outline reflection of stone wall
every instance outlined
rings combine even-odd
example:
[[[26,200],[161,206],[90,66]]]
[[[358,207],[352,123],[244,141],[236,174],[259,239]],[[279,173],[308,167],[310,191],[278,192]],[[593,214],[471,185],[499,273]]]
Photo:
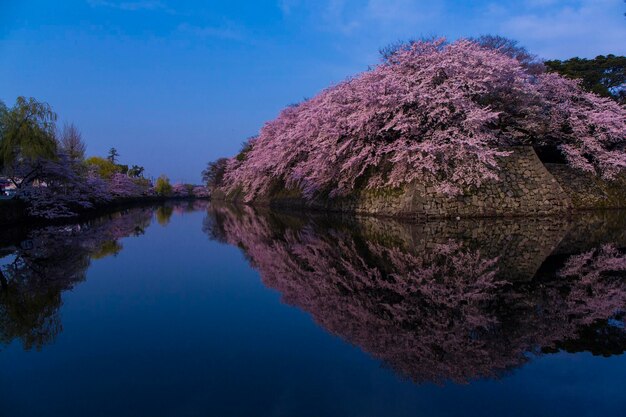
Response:
[[[463,243],[464,247],[479,250],[482,256],[490,258],[498,258],[498,270],[501,278],[514,281],[531,279],[542,263],[552,252],[568,231],[570,224],[565,218],[529,218],[522,221],[515,219],[469,219],[457,221],[443,220],[434,220],[422,223],[410,224],[380,219],[362,219],[358,226],[365,236],[404,236],[406,247],[418,253],[429,249],[436,244],[443,244],[451,240]]]
[[[605,210],[601,211],[587,211],[576,213],[570,220],[570,225],[567,233],[554,251],[554,255],[567,255],[587,251],[605,244],[613,244],[621,248],[626,248],[626,211],[618,210]]]
[[[222,207],[240,215],[243,220],[249,218],[243,214],[249,211],[269,220],[279,231],[288,226],[297,229],[311,222],[322,228],[329,227],[360,236],[367,240],[398,247],[415,254],[426,252],[438,245],[444,245],[451,241],[462,243],[463,247],[478,251],[486,258],[497,258],[498,278],[519,282],[532,280],[539,269],[550,257],[575,254],[594,249],[607,243],[626,249],[626,211],[612,210],[579,212],[571,216],[519,217],[513,218],[479,218],[455,220],[451,219],[433,219],[422,222],[410,222],[379,217],[346,215],[338,213],[327,213],[309,212],[305,215],[291,211],[278,211],[260,207],[255,209],[247,207],[214,202],[213,206]],[[216,239],[227,241],[216,232]]]
[[[367,238],[397,244],[417,253],[431,249],[435,244],[444,244],[451,240],[463,243],[464,247],[479,250],[483,256],[490,258],[498,258],[498,274],[500,278],[512,281],[530,281],[544,262],[551,256],[570,255],[590,250],[606,244],[612,244],[621,248],[626,248],[626,211],[616,210],[578,212],[573,216],[514,218],[462,219],[458,220],[434,219],[424,222],[413,223],[373,217],[365,217],[355,220],[337,215],[325,215],[330,219],[339,219]]]

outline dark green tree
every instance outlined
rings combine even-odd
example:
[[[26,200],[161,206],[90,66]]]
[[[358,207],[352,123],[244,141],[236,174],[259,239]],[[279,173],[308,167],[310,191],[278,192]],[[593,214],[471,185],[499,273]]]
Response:
[[[118,152],[114,147],[112,147],[109,152],[107,159],[112,163],[114,164],[116,163],[116,159],[119,157],[119,153]]]
[[[228,162],[228,158],[220,158],[214,161],[209,162],[206,169],[202,171],[202,178],[204,182],[209,189],[212,189],[220,186],[222,182],[226,169]]]
[[[144,167],[136,165],[132,165],[130,169],[128,170],[128,174],[130,177],[139,178],[143,176],[144,168]]]
[[[593,59],[588,59],[575,57],[564,61],[556,60],[550,60],[545,62],[547,69],[551,72],[555,72],[567,77],[581,80],[582,87],[589,91],[604,97],[608,97],[614,99],[622,104],[626,104],[626,56],[618,56],[610,54],[606,56],[600,55]]]

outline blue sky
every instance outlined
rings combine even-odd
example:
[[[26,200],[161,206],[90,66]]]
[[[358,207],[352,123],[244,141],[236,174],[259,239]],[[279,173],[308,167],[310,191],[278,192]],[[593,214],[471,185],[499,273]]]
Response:
[[[626,54],[626,4],[621,0],[521,0],[515,1],[385,0],[263,0],[253,1],[91,0],[0,0],[0,99],[11,105],[18,95],[32,96],[51,104],[59,115],[59,122],[72,121],[82,130],[90,155],[104,155],[111,146],[118,148],[123,163],[144,165],[153,177],[165,172],[174,181],[199,182],[199,174],[209,160],[234,154],[243,140],[257,132],[264,122],[275,117],[284,106],[298,101],[378,62],[378,49],[396,40],[422,36],[439,35],[453,38],[490,33],[516,38],[533,52],[547,58],[592,57],[603,53]]]

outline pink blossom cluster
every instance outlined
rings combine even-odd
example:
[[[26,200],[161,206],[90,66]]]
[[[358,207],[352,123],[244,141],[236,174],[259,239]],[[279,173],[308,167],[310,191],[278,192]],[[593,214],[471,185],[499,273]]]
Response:
[[[27,203],[27,211],[33,217],[51,218],[70,217],[76,214],[77,209],[91,208],[95,204],[110,200],[111,196],[104,181],[97,176],[90,173],[86,174],[81,173],[78,165],[64,154],[59,154],[55,160],[40,159],[30,163],[21,164],[18,173],[24,178],[19,185],[17,196]]]
[[[145,194],[145,187],[141,185],[135,180],[129,177],[128,175],[120,173],[116,173],[111,178],[108,183],[108,189],[110,193],[113,197],[126,197],[124,198],[139,197]]]
[[[131,178],[126,174],[116,173],[109,179],[105,179],[99,176],[97,172],[87,169],[80,163],[70,158],[65,153],[58,153],[54,159],[40,159],[21,163],[16,169],[15,175],[19,178],[17,196],[26,203],[28,214],[34,217],[53,218],[73,217],[83,209],[88,209],[116,198],[127,198],[140,197],[149,194],[149,182],[141,178]]]
[[[192,195],[197,198],[206,198],[210,197],[210,192],[208,188],[204,186],[194,186],[192,190]]]
[[[174,196],[181,197],[185,197],[190,195],[190,188],[188,185],[181,183],[177,183],[172,185],[172,193]]]
[[[265,125],[244,157],[229,159],[222,188],[228,193],[242,191],[248,201],[264,195],[277,185],[300,190],[305,198],[344,196],[361,188],[398,187],[414,181],[433,180],[442,194],[454,195],[498,178],[498,158],[508,156],[506,147],[519,145],[556,146],[572,166],[611,179],[626,166],[624,143],[626,131],[626,109],[613,101],[582,91],[577,82],[557,75],[531,71],[514,58],[499,50],[482,46],[471,40],[462,39],[449,44],[441,40],[415,42],[396,51],[378,66],[327,89],[311,99],[283,110],[278,117]]]
[[[184,197],[207,198],[211,195],[207,187],[203,186],[196,186],[189,184],[177,183],[172,186],[172,195],[176,197]]]

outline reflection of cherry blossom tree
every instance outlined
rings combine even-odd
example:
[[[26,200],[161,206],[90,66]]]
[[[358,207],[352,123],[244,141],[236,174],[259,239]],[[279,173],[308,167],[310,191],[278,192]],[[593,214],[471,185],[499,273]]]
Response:
[[[53,340],[62,328],[59,313],[62,302],[62,293],[72,288],[78,283],[84,281],[91,260],[118,253],[121,248],[119,238],[141,234],[150,223],[153,209],[134,209],[128,211],[112,214],[104,218],[81,224],[49,227],[33,230],[12,250],[10,255],[6,258],[9,262],[0,268],[0,272],[2,276],[0,290],[0,344],[7,344],[16,339],[20,339],[26,349],[39,348]]]
[[[626,308],[626,294],[624,288],[623,275],[619,273],[626,271],[626,257],[612,245],[605,245],[597,249],[578,255],[570,257],[561,271],[559,271],[559,275],[571,281],[569,294],[566,299],[570,314],[576,314],[584,324],[590,324],[600,318],[610,317]]]
[[[362,219],[362,227],[347,228],[320,220],[275,214],[257,215],[248,206],[237,210],[213,206],[205,222],[204,229],[210,237],[241,247],[253,266],[258,269],[265,284],[280,291],[285,301],[307,311],[324,328],[360,347],[403,375],[416,381],[466,381],[479,377],[494,377],[529,360],[528,352],[546,352],[582,337],[590,326],[610,327],[607,320],[616,318],[626,305],[626,282],[622,274],[626,269],[626,256],[610,246],[572,257],[549,279],[506,282],[496,278],[505,276],[497,267],[511,262],[500,263],[499,259],[482,255],[475,245],[458,238],[442,243],[440,235],[431,245],[427,242],[417,250],[392,233],[365,236],[368,219]],[[608,331],[615,341],[626,341],[622,331]]]

